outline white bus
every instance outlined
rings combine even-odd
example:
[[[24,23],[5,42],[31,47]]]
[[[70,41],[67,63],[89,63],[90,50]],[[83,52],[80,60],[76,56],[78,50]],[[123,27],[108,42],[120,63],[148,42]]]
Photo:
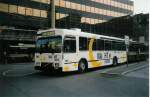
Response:
[[[80,29],[51,29],[47,30],[42,30],[37,32],[38,36],[36,42],[35,64],[35,69],[38,70],[44,70],[42,71],[49,70],[47,71],[55,70],[59,70],[63,72],[76,71],[84,72],[85,71],[90,68],[94,68],[109,65],[116,65],[119,63],[125,63],[127,60],[127,54],[126,52],[124,39],[113,37],[112,37],[101,35],[94,34],[83,32],[82,33]]]

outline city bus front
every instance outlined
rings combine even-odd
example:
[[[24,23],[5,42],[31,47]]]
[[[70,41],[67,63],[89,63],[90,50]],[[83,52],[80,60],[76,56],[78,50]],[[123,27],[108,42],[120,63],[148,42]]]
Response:
[[[60,35],[48,35],[45,37],[42,36],[37,39],[36,44],[35,62],[35,66],[34,66],[36,70],[48,71],[55,70],[59,70],[61,69],[62,55],[62,36]],[[52,32],[47,32],[50,33]]]

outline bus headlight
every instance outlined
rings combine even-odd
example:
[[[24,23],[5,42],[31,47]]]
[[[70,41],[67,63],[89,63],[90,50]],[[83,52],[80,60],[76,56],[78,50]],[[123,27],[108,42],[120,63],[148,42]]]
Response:
[[[55,63],[55,69],[58,69],[59,67],[59,63]]]
[[[40,62],[36,62],[35,65],[37,66],[41,66],[41,63]]]

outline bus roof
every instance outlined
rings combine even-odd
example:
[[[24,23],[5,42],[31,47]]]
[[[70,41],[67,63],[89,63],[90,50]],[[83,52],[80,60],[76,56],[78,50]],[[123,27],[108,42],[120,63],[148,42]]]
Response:
[[[102,35],[89,33],[85,32],[83,32],[79,29],[49,29],[45,30],[41,30],[37,32],[38,35],[44,33],[42,32],[53,31],[57,31],[55,32],[61,35],[66,35],[79,36],[93,38],[98,38],[106,40],[117,40],[122,41],[126,40],[121,38],[115,37]],[[129,42],[137,42],[135,41],[129,40],[131,41]]]

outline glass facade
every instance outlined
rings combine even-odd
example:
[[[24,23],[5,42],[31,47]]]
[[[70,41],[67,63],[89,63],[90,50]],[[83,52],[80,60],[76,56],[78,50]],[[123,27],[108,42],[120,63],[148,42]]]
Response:
[[[133,14],[133,2],[129,0],[55,0],[56,10],[56,27],[59,28],[80,28],[84,31],[95,33],[101,32],[106,27],[100,28],[102,29],[96,30],[100,27],[97,26],[101,23],[103,23],[113,18]],[[3,12],[13,14],[17,14],[27,16],[45,18],[50,18],[50,6],[51,0],[3,0],[1,1],[0,2],[0,12]]]

